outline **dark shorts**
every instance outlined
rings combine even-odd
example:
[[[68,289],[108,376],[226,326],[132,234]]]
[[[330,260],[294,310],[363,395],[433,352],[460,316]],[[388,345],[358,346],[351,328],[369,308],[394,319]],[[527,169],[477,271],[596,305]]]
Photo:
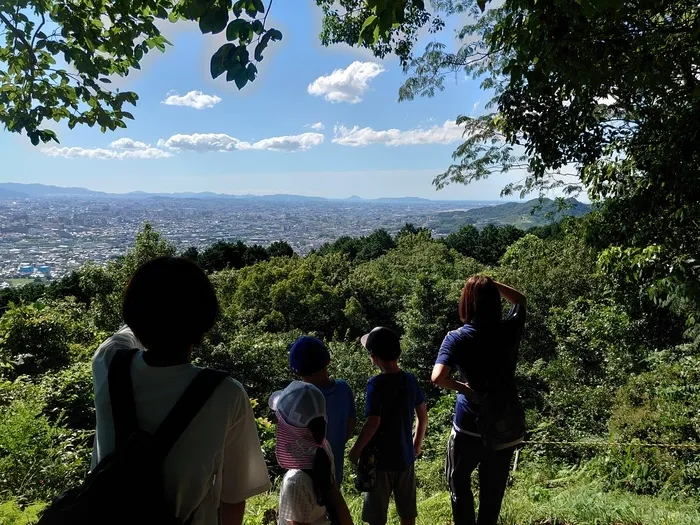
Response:
[[[407,519],[417,518],[416,489],[416,484],[414,467],[412,464],[407,470],[398,472],[377,470],[376,475],[376,482],[374,490],[364,494],[364,501],[362,515],[363,521],[372,525],[386,525],[390,498],[393,492],[397,513],[400,518]]]

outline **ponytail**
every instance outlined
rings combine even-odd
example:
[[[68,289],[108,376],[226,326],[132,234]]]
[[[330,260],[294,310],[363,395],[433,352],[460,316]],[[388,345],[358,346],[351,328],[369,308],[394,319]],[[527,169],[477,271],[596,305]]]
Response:
[[[316,497],[320,506],[326,506],[330,499],[329,495],[333,486],[334,480],[332,472],[332,464],[329,456],[324,447],[319,446],[315,454],[312,471],[308,472],[312,478]],[[326,436],[326,422],[324,418],[319,417],[310,421],[307,427],[312,433],[315,441],[319,445],[323,443]]]
[[[324,447],[319,446],[316,451],[312,470],[307,472],[311,477],[313,481],[314,490],[317,500],[319,506],[325,506],[329,517],[332,524],[339,523],[331,494],[335,481],[332,469],[332,461]],[[310,421],[307,427],[312,433],[315,441],[319,445],[323,443],[326,437],[326,428],[327,424],[325,418],[319,417]]]

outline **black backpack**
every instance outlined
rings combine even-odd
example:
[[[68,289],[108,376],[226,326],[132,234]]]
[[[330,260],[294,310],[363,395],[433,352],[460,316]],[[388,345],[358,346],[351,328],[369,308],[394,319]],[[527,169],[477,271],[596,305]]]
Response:
[[[493,392],[486,395],[476,418],[476,422],[485,450],[497,450],[514,446],[525,438],[526,426],[525,414],[516,391],[509,389],[505,392],[497,393]]]
[[[175,443],[227,374],[223,372],[207,369],[200,371],[168,414],[158,429],[152,435],[139,429],[137,423],[130,371],[130,366],[137,349],[118,351],[114,356],[108,371],[108,381],[115,433],[115,450],[103,459],[80,486],[67,491],[57,498],[44,512],[37,525],[147,525],[180,525],[191,521],[192,515],[183,521],[174,516],[173,503],[166,498],[162,476],[162,463]]]
[[[519,398],[515,381],[515,370],[520,340],[520,333],[516,332],[512,334],[504,334],[499,344],[508,351],[506,355],[494,355],[490,366],[491,372],[486,382],[484,398],[480,409],[477,413],[476,422],[485,450],[497,450],[513,446],[524,439],[526,432],[526,420],[524,410]]]
[[[382,410],[382,424],[362,452],[357,467],[355,481],[354,479],[355,488],[360,492],[371,492],[375,489],[376,483],[376,475],[380,444],[384,439],[384,429],[399,424],[399,416],[400,412],[397,408],[393,410],[387,410],[386,414]],[[401,370],[400,375],[400,385],[396,392],[392,401],[396,404],[404,398],[407,386],[407,376],[405,372]]]

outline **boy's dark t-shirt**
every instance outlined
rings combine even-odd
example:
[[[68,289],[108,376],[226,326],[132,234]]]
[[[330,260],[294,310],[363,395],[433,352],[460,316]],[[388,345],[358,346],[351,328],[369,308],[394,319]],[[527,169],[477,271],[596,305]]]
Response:
[[[457,370],[461,381],[466,382],[478,393],[483,394],[487,393],[487,382],[500,389],[515,389],[514,378],[519,346],[525,320],[526,311],[524,306],[515,304],[496,331],[485,332],[469,324],[448,333],[442,344],[436,363],[445,365]],[[481,407],[472,404],[461,392],[457,397],[454,422],[454,428],[464,433],[478,436],[479,432],[476,422],[476,415]]]
[[[373,377],[368,381],[366,393],[366,417],[373,416],[380,416],[380,425],[372,440],[371,444],[377,448],[377,469],[385,471],[404,471],[412,465],[415,459],[413,445],[413,427],[415,411],[415,407],[425,402],[424,395],[414,375],[400,370],[398,373],[382,374]]]

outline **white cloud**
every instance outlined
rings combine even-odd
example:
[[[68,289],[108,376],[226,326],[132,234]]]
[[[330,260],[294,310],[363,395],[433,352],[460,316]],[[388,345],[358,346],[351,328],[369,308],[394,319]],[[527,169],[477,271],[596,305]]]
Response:
[[[297,135],[273,137],[264,139],[253,143],[242,141],[223,133],[187,134],[176,134],[165,140],[158,140],[158,146],[165,147],[176,150],[182,150],[202,152],[246,150],[263,150],[293,152],[306,150],[323,143],[324,139],[323,134],[310,132]]]
[[[386,146],[398,146],[428,144],[449,144],[463,139],[463,129],[456,125],[455,121],[448,120],[441,126],[434,126],[427,128],[416,128],[409,130],[390,129],[386,130],[375,130],[369,127],[361,128],[356,126],[351,129],[344,126],[335,126],[333,142],[344,146],[361,147],[373,144],[382,144]]]
[[[170,92],[166,95],[166,99],[161,102],[166,105],[177,106],[184,106],[199,109],[211,108],[223,100],[219,96],[213,95],[206,95],[201,91],[195,90],[189,92],[186,94],[181,96],[174,92]]]
[[[86,158],[104,160],[145,159],[155,159],[171,157],[171,153],[155,148],[148,146],[142,148],[117,150],[100,148],[64,147],[59,147],[53,146],[40,150],[45,154],[55,157],[71,158]],[[144,144],[138,142],[135,144]]]
[[[135,150],[142,150],[150,148],[150,145],[128,138],[121,138],[114,141],[109,146],[114,149]]]
[[[310,84],[307,89],[308,93],[315,96],[324,96],[327,101],[334,102],[341,102],[356,103],[361,101],[364,93],[369,89],[368,82],[386,70],[382,65],[372,62],[365,62],[355,61],[345,69],[339,69],[335,70],[329,75],[320,77]]]
[[[197,151],[201,152],[214,151],[231,151],[239,148],[239,144],[244,144],[239,140],[222,133],[210,133],[202,134],[197,133],[189,135],[181,134],[177,134],[172,136],[166,140],[162,139],[158,141],[158,146],[172,149]]]
[[[324,135],[317,133],[304,133],[299,135],[274,137],[261,140],[252,144],[252,149],[279,151],[303,151],[322,144],[324,140]]]
[[[308,124],[303,127],[308,128],[310,128],[314,130],[320,131],[325,129],[325,125],[321,122],[317,122],[312,124]]]

